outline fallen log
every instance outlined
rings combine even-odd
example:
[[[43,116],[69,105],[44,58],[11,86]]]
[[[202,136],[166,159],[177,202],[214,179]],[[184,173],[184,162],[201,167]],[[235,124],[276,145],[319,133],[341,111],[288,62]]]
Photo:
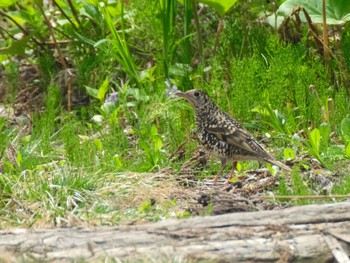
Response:
[[[65,229],[65,228],[35,230],[31,229],[24,229],[0,231],[0,258],[11,261],[28,260],[68,261],[80,259],[95,261],[106,259],[129,260],[145,259],[151,261],[171,262],[201,260],[219,262],[343,262],[349,262],[350,248],[350,202],[302,206],[270,211],[246,212],[205,217],[197,217],[178,220],[174,219],[145,225],[89,228],[88,229],[76,228]]]

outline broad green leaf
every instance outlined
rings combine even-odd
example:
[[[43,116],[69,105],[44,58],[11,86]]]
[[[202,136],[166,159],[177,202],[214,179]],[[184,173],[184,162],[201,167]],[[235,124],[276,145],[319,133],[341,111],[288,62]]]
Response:
[[[95,97],[93,98],[98,98],[98,90],[87,86],[85,84],[84,88],[85,86],[86,90],[90,96]]]
[[[294,160],[295,158],[295,151],[293,149],[289,148],[285,148],[284,151],[284,157],[285,159],[289,159]]]
[[[106,92],[107,94],[108,89],[109,79],[107,78],[101,85],[98,89],[97,97],[102,103],[104,100]]]
[[[22,153],[18,152],[16,158],[16,159],[18,166],[21,166],[22,160],[23,159],[21,154]]]
[[[43,0],[35,0],[34,2],[35,4],[41,6],[39,7],[43,7]]]
[[[151,210],[152,206],[152,202],[149,200],[146,201],[139,206],[138,209],[139,212],[149,212]]]
[[[238,173],[242,170],[243,167],[242,166],[240,162],[237,162],[237,164],[236,169]]]
[[[117,103],[111,102],[108,102],[104,103],[101,107],[102,112],[103,110],[104,116],[109,116],[119,107],[115,104]]]
[[[91,4],[95,6],[98,6],[99,2],[98,0],[86,0],[85,2],[89,4]]]
[[[119,105],[110,115],[109,117],[109,121],[112,125],[116,125],[118,124],[119,126],[119,113],[121,108],[120,107]],[[129,134],[134,134],[134,131],[132,130],[128,130]]]
[[[55,0],[56,4],[57,4],[62,8],[68,8],[69,7],[65,1],[63,0]]]
[[[0,8],[6,8],[16,3],[18,0],[1,0],[0,3]]]
[[[151,130],[151,134],[152,138],[153,136],[157,136],[158,132],[157,127],[154,125],[152,125]]]
[[[96,145],[97,150],[102,151],[103,149],[103,145],[101,140],[96,138],[94,140],[95,147]]]
[[[347,116],[347,117],[342,120],[341,125],[341,131],[342,135],[346,141],[350,142],[350,115]]]
[[[346,155],[349,157],[350,157],[350,142],[349,142],[345,150]]]
[[[325,147],[329,145],[329,140],[331,132],[331,128],[330,124],[326,123],[322,123],[320,126],[319,130],[320,132],[322,144],[322,147]]]
[[[26,23],[30,23],[29,19],[30,17],[29,12],[23,12],[25,11],[19,12],[20,11],[16,11],[12,12],[7,12],[7,13],[11,18],[14,21],[20,25],[22,25]]]
[[[117,17],[115,16],[121,15],[122,11],[122,3],[120,2],[118,2],[117,5],[112,5],[114,6],[108,5],[107,8],[108,11],[112,17]]]
[[[0,54],[15,55],[20,55],[25,53],[25,49],[28,42],[31,36],[29,35],[25,37],[24,37],[21,39],[13,42],[10,47],[6,48],[2,50],[0,50]]]
[[[310,133],[309,134],[309,138],[308,149],[307,149],[309,154],[316,158],[321,164],[322,165],[325,167],[327,166],[320,154],[320,142],[321,138],[320,131],[316,128]]]
[[[311,132],[310,137],[310,141],[312,145],[314,150],[317,154],[319,153],[320,137],[320,131],[316,128]]]
[[[3,164],[4,166],[14,171],[16,170],[14,166],[14,165],[7,161],[4,161]]]
[[[149,161],[153,163],[153,160],[151,150],[147,143],[143,140],[139,140],[139,147],[144,150],[146,157]]]
[[[8,58],[8,56],[3,54],[0,54],[0,63],[1,63],[7,60]]]
[[[204,3],[214,9],[220,16],[224,16],[229,10],[238,0],[199,0],[198,2]]]
[[[260,115],[265,117],[269,116],[269,111],[265,108],[259,106],[254,108],[250,111],[253,112],[260,114]]]
[[[285,17],[289,16],[293,11],[294,8],[301,6],[305,8],[309,15],[313,23],[323,23],[322,10],[322,0],[307,0],[309,1],[301,0],[287,0],[278,8],[277,13],[277,28]],[[326,0],[326,16],[328,25],[340,25],[345,23],[350,20],[350,4],[349,0]],[[273,26],[275,26],[275,15],[269,16],[269,23]],[[300,16],[302,22],[307,22],[304,15],[301,11]]]
[[[158,137],[157,137],[153,139],[154,148],[156,151],[160,151],[162,148],[162,140]]]

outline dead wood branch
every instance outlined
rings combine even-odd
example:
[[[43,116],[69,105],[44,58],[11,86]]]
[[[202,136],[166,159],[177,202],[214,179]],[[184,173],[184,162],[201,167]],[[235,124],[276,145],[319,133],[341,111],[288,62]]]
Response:
[[[206,217],[197,217],[179,220],[168,220],[156,223],[136,226],[102,227],[91,229],[60,229],[0,231],[0,255],[7,255],[8,260],[23,260],[28,259],[58,261],[69,261],[73,259],[83,259],[91,261],[96,261],[106,258],[135,260],[140,258],[160,262],[170,259],[174,262],[183,261],[195,261],[199,260],[225,262],[295,262],[334,262],[348,259],[350,252],[350,202],[294,207],[280,210],[238,213]]]

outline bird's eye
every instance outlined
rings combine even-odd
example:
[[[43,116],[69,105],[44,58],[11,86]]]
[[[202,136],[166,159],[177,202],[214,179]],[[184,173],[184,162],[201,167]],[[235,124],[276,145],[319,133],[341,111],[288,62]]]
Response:
[[[194,94],[195,97],[199,97],[200,94],[197,90]]]

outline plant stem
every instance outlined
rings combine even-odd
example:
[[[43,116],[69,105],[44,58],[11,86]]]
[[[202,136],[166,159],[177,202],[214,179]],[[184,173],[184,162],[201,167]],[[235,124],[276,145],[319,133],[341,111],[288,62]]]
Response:
[[[166,78],[168,78],[169,72],[169,66],[171,62],[170,49],[171,51],[173,46],[174,24],[175,12],[176,4],[176,0],[161,0],[161,14],[163,30],[163,53],[164,69]]]
[[[35,2],[43,16],[45,20],[45,22],[48,27],[50,34],[51,37],[58,54],[59,59],[64,71],[68,70],[67,69],[67,65],[65,61],[65,59],[57,43],[55,35],[50,22],[45,14],[45,12],[42,7],[40,3],[37,2],[39,1],[35,1]],[[72,94],[71,85],[69,84],[67,88],[67,110],[70,111],[71,111],[71,99],[72,101],[71,94]],[[71,83],[71,79],[69,74],[69,78],[68,83]]]
[[[200,56],[199,61],[200,62],[202,60],[203,56],[203,49],[202,40],[202,36],[199,23],[198,15],[195,2],[192,0],[192,6],[194,18],[195,25],[197,33],[198,51]]]
[[[69,17],[64,11],[57,3],[55,0],[53,0],[53,4],[59,9],[62,14],[69,22],[76,31],[77,29],[77,28],[73,22]]]
[[[328,31],[326,17],[326,0],[322,0],[322,7],[323,25],[323,44],[324,58],[326,64],[327,62],[329,57],[328,38]]]
[[[81,23],[78,15],[71,1],[72,0],[69,0],[67,1],[69,6],[70,6],[72,13],[75,19],[79,25],[80,27],[81,25]]]
[[[0,12],[0,16],[6,17],[7,18],[11,21],[26,35],[30,35],[30,32],[29,32],[13,19],[12,17],[1,11]],[[37,40],[33,37],[30,38],[36,43],[36,44],[42,48],[44,48],[44,46]]]
[[[223,17],[221,17],[219,21],[219,22],[216,34],[214,48],[213,52],[215,56],[219,43],[219,38],[221,33],[223,29]]]
[[[188,35],[189,37],[190,31],[190,26],[192,15],[191,16],[192,12],[190,2],[192,0],[184,0],[185,13],[184,20],[184,33],[183,50],[184,54],[183,58],[183,62],[189,64],[190,62],[190,41]]]

